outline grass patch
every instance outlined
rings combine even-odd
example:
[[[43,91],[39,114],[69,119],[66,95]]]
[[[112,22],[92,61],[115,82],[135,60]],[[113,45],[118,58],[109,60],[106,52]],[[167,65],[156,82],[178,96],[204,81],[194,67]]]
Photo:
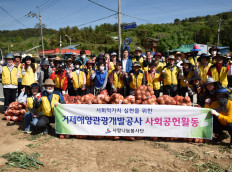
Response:
[[[133,167],[132,170],[132,172],[138,172],[139,170],[139,168],[135,167]]]
[[[176,152],[173,152],[174,155],[179,158],[183,160],[191,161],[195,162],[199,159],[199,155],[193,151],[189,149],[188,149],[184,150],[184,151],[180,153]]]
[[[1,171],[5,170],[6,168],[10,168],[12,166],[17,168],[21,168],[30,170],[35,169],[39,169],[40,167],[45,165],[40,161],[37,160],[37,158],[41,155],[38,153],[27,154],[25,153],[16,151],[14,152],[5,154],[1,156],[2,158],[7,159],[6,165],[7,163],[8,165],[8,166],[0,170]]]
[[[41,145],[39,144],[41,143],[37,143],[33,144],[31,144],[25,145],[29,148],[35,148]]]
[[[219,148],[219,152],[226,153],[232,153],[232,147],[230,147],[226,145],[221,145]]]
[[[168,149],[170,147],[166,144],[161,143],[155,142],[157,143],[154,143],[153,147],[155,148],[159,148]]]
[[[30,141],[32,141],[37,139],[44,135],[43,133],[39,133],[41,134],[33,135],[27,139]]]
[[[212,161],[208,161],[208,162],[201,163],[197,163],[192,166],[195,166],[196,167],[198,172],[203,171],[218,172],[224,172],[225,170],[221,165],[217,163]]]

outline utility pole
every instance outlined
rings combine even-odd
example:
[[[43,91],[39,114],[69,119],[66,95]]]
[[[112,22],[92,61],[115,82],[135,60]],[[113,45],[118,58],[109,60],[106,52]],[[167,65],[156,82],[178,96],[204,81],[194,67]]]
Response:
[[[218,29],[218,33],[217,46],[218,47],[220,39],[220,33],[221,21],[222,21],[220,17],[219,22]]]
[[[35,17],[39,19],[40,23],[41,36],[42,50],[43,57],[41,58],[45,58],[44,49],[43,35],[42,22],[42,17],[40,11],[40,7],[37,7],[39,11],[39,14],[37,14],[33,12],[30,11],[29,13],[24,16],[29,17]]]
[[[70,54],[71,52],[71,36],[69,36],[66,34],[65,36],[69,38],[70,44]]]
[[[121,0],[118,0],[118,57],[121,57]]]
[[[60,44],[59,55],[61,59],[61,49],[62,45],[61,36],[60,34]]]

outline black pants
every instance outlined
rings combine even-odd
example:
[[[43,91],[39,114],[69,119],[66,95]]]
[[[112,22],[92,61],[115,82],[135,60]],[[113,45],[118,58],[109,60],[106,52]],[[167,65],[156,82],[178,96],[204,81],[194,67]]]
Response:
[[[213,131],[215,134],[219,134],[219,135],[223,133],[222,131],[225,130],[227,130],[232,138],[232,123],[227,124],[226,126],[221,124],[218,119],[217,117],[213,116]]]
[[[178,87],[177,85],[165,85],[163,89],[163,93],[164,95],[168,95],[172,97],[175,97],[177,95]]]
[[[16,99],[17,88],[13,89],[9,88],[3,88],[4,96],[5,100],[4,98],[4,110],[6,110],[10,103],[15,101]]]
[[[73,84],[70,82],[68,82],[68,95],[71,96],[75,96],[75,91],[73,87]]]
[[[78,96],[77,95],[81,96],[85,95],[86,91],[87,90],[83,90],[80,88],[76,89],[78,90],[74,90],[74,96]]]
[[[38,127],[40,129],[44,129],[49,127],[50,123],[54,123],[55,122],[55,118],[54,117],[50,117],[42,115],[39,119],[36,125],[36,127]]]
[[[156,97],[157,99],[160,95],[160,90],[154,90],[154,94]]]
[[[232,76],[227,76],[228,82],[228,87],[232,87]]]
[[[20,82],[18,82],[18,97],[20,95],[22,87],[22,83]]]

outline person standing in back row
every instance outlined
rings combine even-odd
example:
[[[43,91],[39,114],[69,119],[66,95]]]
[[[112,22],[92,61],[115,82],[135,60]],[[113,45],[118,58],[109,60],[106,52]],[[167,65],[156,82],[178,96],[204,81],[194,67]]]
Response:
[[[15,67],[13,61],[14,59],[12,54],[8,54],[5,59],[6,61],[6,65],[4,66],[0,65],[0,72],[2,75],[2,81],[4,97],[4,110],[6,110],[11,102],[14,102],[16,98],[16,95],[18,86],[18,82],[17,67]]]
[[[168,59],[168,64],[164,67],[162,71],[161,76],[163,79],[164,89],[163,94],[165,95],[169,95],[173,97],[175,97],[177,95],[178,79],[180,70],[179,69],[175,64],[175,59],[174,55],[170,55]]]

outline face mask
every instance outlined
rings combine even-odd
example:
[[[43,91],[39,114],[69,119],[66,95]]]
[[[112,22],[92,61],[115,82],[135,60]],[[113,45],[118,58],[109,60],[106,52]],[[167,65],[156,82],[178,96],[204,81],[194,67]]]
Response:
[[[46,88],[47,93],[50,94],[54,91],[54,89],[52,90],[47,90]]]
[[[215,55],[216,55],[217,51],[212,51],[212,54]]]
[[[218,97],[218,102],[220,107],[226,107],[228,100],[227,98],[221,97],[219,99]]]
[[[84,55],[82,55],[81,58],[84,59],[87,57]]]
[[[100,70],[103,71],[104,69],[103,65],[102,67],[101,65]]]
[[[79,68],[80,66],[79,65],[75,65],[75,68]]]

